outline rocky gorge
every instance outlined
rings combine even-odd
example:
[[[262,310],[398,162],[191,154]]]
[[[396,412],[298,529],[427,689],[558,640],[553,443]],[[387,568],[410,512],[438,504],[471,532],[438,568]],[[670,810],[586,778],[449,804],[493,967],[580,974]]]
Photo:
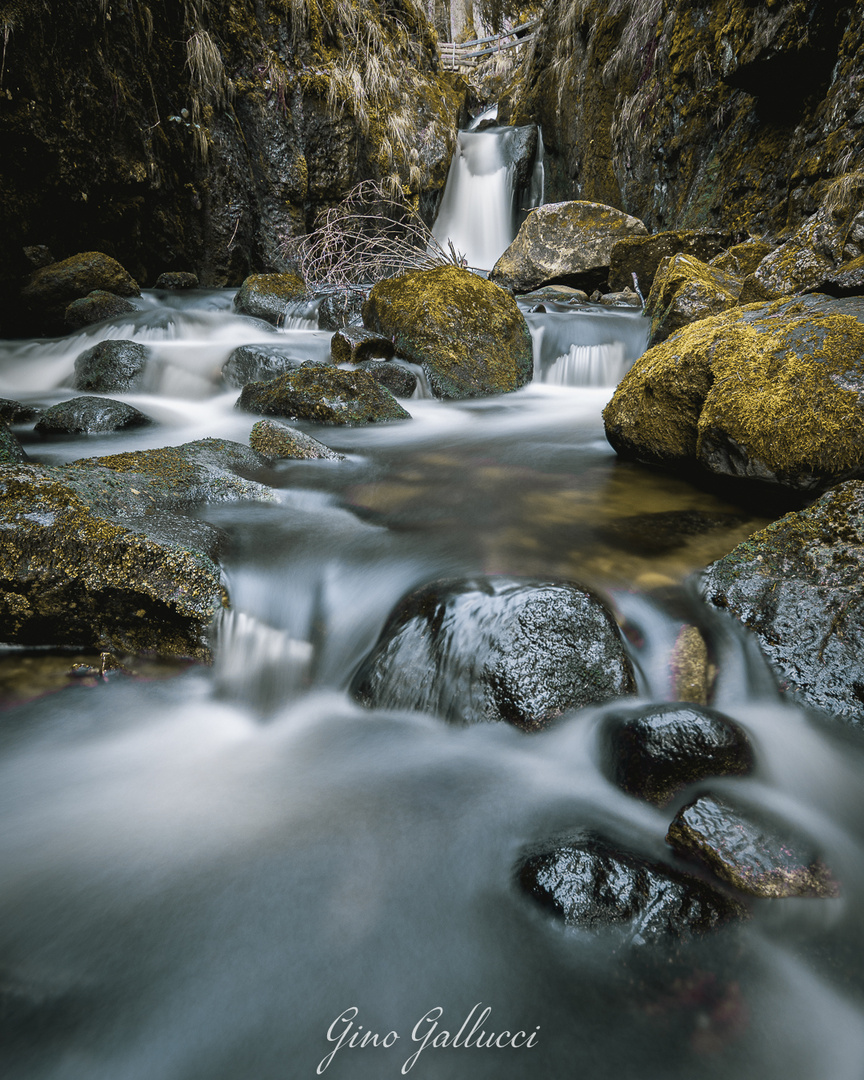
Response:
[[[570,1075],[858,1080],[861,1065],[862,705],[861,625],[864,184],[857,113],[859,6],[805,2],[548,4],[518,62],[491,69],[505,85],[496,120],[482,122],[483,78],[446,71],[429,16],[412,4],[78,3],[64,8],[0,4],[3,230],[0,366],[0,684],[5,718],[0,765],[8,885],[0,891],[0,1028],[10,1077],[320,1075],[345,1009],[395,1040],[350,1042],[326,1068],[353,1078],[398,1073],[430,1009],[450,1018],[488,1004],[497,1027],[538,1033],[528,1047],[477,1055],[444,1033],[415,1067],[432,1078]],[[458,228],[507,237],[491,265],[467,268]],[[369,272],[357,273],[383,204],[387,231]],[[375,195],[350,246],[358,189]]]

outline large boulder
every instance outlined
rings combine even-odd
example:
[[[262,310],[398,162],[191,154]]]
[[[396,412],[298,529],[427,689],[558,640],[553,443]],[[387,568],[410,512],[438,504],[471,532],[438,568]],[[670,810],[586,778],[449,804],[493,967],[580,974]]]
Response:
[[[433,393],[440,398],[466,398],[514,391],[532,379],[533,371],[533,349],[529,328],[513,297],[488,281],[456,266],[442,266],[430,270],[418,271],[376,283],[363,309],[364,326],[393,340],[398,355],[423,367]]]
[[[635,692],[633,671],[611,612],[595,594],[577,584],[492,577],[438,582],[406,595],[392,612],[376,644],[352,681],[352,694],[369,707],[415,709],[436,714],[454,723],[474,723],[503,720],[529,732],[543,728],[567,711]]]
[[[21,293],[22,303],[33,323],[49,332],[63,332],[65,310],[72,301],[85,297],[95,290],[103,290],[121,297],[141,295],[138,284],[116,260],[100,252],[85,252],[35,270]]]
[[[76,356],[72,385],[74,389],[100,393],[114,393],[143,389],[149,352],[146,346],[130,340],[106,339]]]
[[[612,249],[617,242],[627,237],[647,235],[647,229],[640,220],[610,206],[586,201],[572,201],[543,205],[531,211],[520,228],[516,238],[499,259],[489,276],[490,280],[517,293],[528,292],[550,282],[561,282],[590,292],[607,280]]]
[[[151,424],[153,420],[131,405],[108,398],[86,396],[59,403],[45,410],[35,425],[35,431],[43,437],[54,436],[85,435],[126,430]]]
[[[217,531],[205,523],[172,514],[154,513],[147,497],[106,470],[81,478],[71,469],[52,469],[25,464],[0,466],[0,525],[5,539],[0,547],[0,617],[5,642],[30,645],[71,645],[120,652],[152,652],[209,660],[208,626],[228,601],[216,560],[219,538]]]
[[[334,425],[357,425],[394,420],[410,419],[410,414],[401,407],[390,392],[364,370],[348,371],[330,366],[314,366],[299,369],[268,381],[248,383],[243,389],[236,406],[249,412]]]
[[[620,456],[683,470],[702,469],[720,475],[761,480],[809,492],[864,474],[864,362],[864,300],[857,298],[836,299],[813,294],[799,299],[737,308],[690,325],[640,356],[621,383],[604,413],[607,437]]]
[[[686,325],[736,306],[744,280],[715,266],[711,266],[688,254],[676,254],[661,264],[655,276],[651,290],[646,300],[645,313],[651,320],[650,345],[658,344]]]
[[[725,250],[730,241],[730,234],[706,230],[677,230],[657,233],[649,236],[636,236],[617,241],[611,249],[608,285],[615,292],[633,286],[633,273],[637,278],[639,287],[645,297],[651,290],[655,275],[661,263],[679,253],[687,254],[706,263]]]
[[[849,481],[827,492],[809,508],[786,515],[737,546],[732,552],[708,567],[701,579],[701,592],[709,603],[732,614],[754,633],[776,673],[781,690],[797,701],[855,724],[864,725],[864,673],[860,659],[864,653],[864,597],[860,588],[864,575],[864,481]]]
[[[73,330],[121,315],[133,313],[136,309],[134,305],[126,299],[104,290],[94,290],[86,296],[75,300],[67,306],[64,315],[64,323],[68,328]]]
[[[282,273],[258,274],[251,275],[244,280],[234,299],[234,308],[239,313],[263,319],[275,325],[281,325],[292,312],[294,304],[308,296],[304,281],[297,273]]]

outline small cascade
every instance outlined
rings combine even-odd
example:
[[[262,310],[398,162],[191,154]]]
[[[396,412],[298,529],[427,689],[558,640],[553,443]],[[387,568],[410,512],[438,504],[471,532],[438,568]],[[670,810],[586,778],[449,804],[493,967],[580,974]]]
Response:
[[[650,322],[636,310],[613,309],[592,305],[580,305],[574,309],[567,305],[546,303],[543,311],[524,311],[534,343],[535,380],[549,384],[574,387],[615,387],[646,347]]]
[[[526,191],[517,184],[519,157],[524,151],[524,128],[496,127],[480,131],[464,130],[459,132],[457,144],[438,215],[432,232],[444,248],[450,240],[457,250],[465,255],[469,267],[489,271],[513,240],[526,208],[541,203],[543,196],[543,174],[541,142],[535,155],[535,165]]]
[[[629,366],[626,359],[624,343],[617,341],[600,345],[571,345],[567,353],[557,358],[545,373],[543,381],[549,384],[568,386],[603,387],[617,385]]]

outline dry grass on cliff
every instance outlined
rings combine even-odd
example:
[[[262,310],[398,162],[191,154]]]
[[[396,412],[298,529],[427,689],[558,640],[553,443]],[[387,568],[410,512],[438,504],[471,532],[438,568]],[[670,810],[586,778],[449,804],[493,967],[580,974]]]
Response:
[[[430,269],[442,265],[461,265],[461,257],[450,244],[447,250],[440,245],[417,212],[403,200],[395,196],[382,182],[365,181],[355,187],[343,203],[322,212],[316,221],[314,230],[305,236],[292,238],[286,243],[284,253],[296,262],[308,286],[315,291],[325,288],[348,289],[353,286],[366,285],[414,270]]]

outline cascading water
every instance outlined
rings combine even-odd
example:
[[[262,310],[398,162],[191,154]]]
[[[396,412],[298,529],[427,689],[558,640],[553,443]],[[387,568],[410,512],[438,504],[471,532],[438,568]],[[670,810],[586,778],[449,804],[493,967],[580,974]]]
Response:
[[[309,428],[344,460],[283,461],[255,476],[275,491],[273,503],[210,504],[196,511],[226,537],[223,561],[233,608],[222,617],[214,666],[167,673],[130,658],[142,676],[71,686],[68,655],[54,650],[0,649],[0,684],[8,704],[0,734],[0,1070],[10,1080],[280,1080],[322,1075],[349,1080],[472,1080],[569,1076],[608,1080],[860,1080],[864,1051],[860,949],[864,931],[861,747],[781,700],[757,649],[726,618],[707,612],[682,581],[767,521],[677,479],[618,461],[604,439],[600,413],[614,379],[644,345],[645,321],[635,312],[551,303],[527,316],[535,340],[536,381],[516,394],[463,402],[406,400],[411,422],[355,428]],[[360,709],[346,694],[352,677],[402,594],[432,580],[494,573],[584,581],[612,597],[637,671],[639,701],[671,701],[670,656],[683,628],[699,626],[718,670],[714,702],[747,730],[759,762],[754,776],[713,780],[710,789],[767,808],[817,837],[842,889],[839,899],[760,901],[745,921],[670,947],[622,940],[614,927],[566,931],[521,893],[514,876],[522,854],[552,838],[590,832],[661,865],[675,865],[664,840],[670,814],[628,796],[609,781],[602,748],[603,708],[581,710],[531,737],[502,724],[454,728],[433,715]],[[236,345],[260,342],[323,359],[330,336],[309,326],[279,329],[231,313],[229,292],[144,296],[138,312],[55,342],[0,343],[0,393],[43,406],[68,397],[75,356],[104,337],[133,338],[152,348],[147,390],[122,397],[159,421],[138,433],[41,442],[29,427],[16,427],[33,461],[46,463],[215,435],[245,443],[256,418],[240,412],[219,371]],[[711,529],[662,544],[645,536],[648,523],[683,513],[715,522]],[[534,1034],[531,1044],[463,1045],[480,1015],[484,1031]],[[468,1019],[461,1045],[447,1042]]]

